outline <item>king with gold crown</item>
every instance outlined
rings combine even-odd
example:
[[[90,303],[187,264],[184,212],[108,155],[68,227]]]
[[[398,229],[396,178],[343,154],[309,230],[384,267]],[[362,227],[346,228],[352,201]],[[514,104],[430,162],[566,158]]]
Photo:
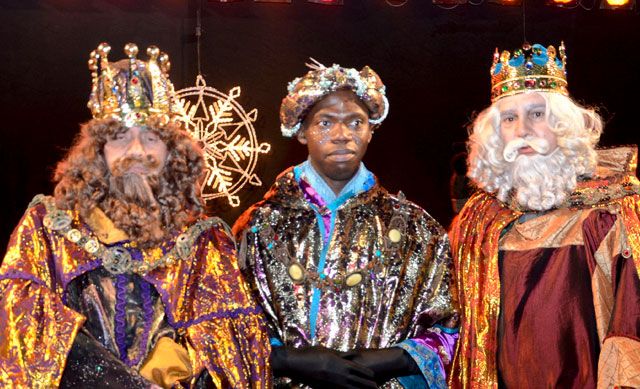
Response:
[[[469,140],[468,175],[478,189],[453,222],[450,233],[457,289],[462,315],[460,338],[449,383],[455,388],[600,388],[640,387],[640,184],[635,174],[637,166],[637,147],[596,148],[604,125],[595,110],[578,105],[570,96],[567,88],[566,55],[563,43],[557,48],[526,44],[512,53],[496,51],[491,69],[491,105],[479,114],[473,124]]]
[[[113,63],[108,61],[110,46],[104,42],[92,53],[88,64],[94,80],[89,105],[94,118],[82,126],[79,137],[55,172],[56,189],[53,196],[36,196],[13,233],[0,270],[0,386],[16,388],[78,388],[82,387],[153,388],[194,387],[241,388],[270,386],[269,343],[261,311],[251,298],[236,262],[236,248],[228,228],[221,219],[205,217],[198,183],[205,167],[202,151],[181,125],[181,112],[168,76],[169,58],[153,45],[147,49],[148,61],[137,60],[138,48],[133,43],[125,46],[126,59]]]

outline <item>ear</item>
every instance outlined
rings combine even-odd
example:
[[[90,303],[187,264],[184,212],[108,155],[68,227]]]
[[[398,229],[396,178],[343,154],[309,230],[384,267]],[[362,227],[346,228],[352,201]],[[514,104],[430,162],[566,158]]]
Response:
[[[301,127],[297,133],[296,136],[299,142],[304,145],[307,145],[308,141],[306,137],[306,132],[304,127],[302,125]]]
[[[367,144],[370,143],[371,140],[374,133],[374,130],[378,127],[374,125],[370,125],[368,133],[366,137],[366,142]]]

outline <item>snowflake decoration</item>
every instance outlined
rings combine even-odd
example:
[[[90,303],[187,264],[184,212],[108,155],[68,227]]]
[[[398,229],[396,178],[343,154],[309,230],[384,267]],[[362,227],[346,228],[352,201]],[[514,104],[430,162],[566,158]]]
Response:
[[[190,134],[203,148],[206,164],[206,174],[204,184],[201,190],[202,196],[206,201],[225,196],[231,206],[236,207],[240,204],[240,199],[236,194],[248,184],[261,187],[262,182],[254,172],[259,154],[269,152],[271,146],[267,143],[258,143],[255,129],[253,125],[257,118],[258,110],[254,109],[247,113],[235,99],[241,95],[241,88],[237,86],[231,89],[227,95],[212,87],[207,86],[203,77],[198,74],[195,87],[184,88],[175,93],[182,113],[182,120]]]

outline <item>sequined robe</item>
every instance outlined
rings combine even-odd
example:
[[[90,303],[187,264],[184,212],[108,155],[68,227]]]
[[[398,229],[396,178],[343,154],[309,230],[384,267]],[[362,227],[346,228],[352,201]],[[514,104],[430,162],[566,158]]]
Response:
[[[294,169],[289,169],[280,175],[264,199],[245,212],[234,225],[234,233],[242,244],[238,260],[246,259],[246,275],[269,319],[273,344],[297,347],[319,345],[342,351],[358,348],[383,348],[397,345],[404,348],[416,361],[423,374],[416,382],[423,388],[425,379],[432,389],[446,386],[441,369],[449,364],[457,334],[446,333],[448,322],[456,313],[450,294],[450,259],[448,238],[441,226],[423,210],[400,195],[392,196],[371,176],[369,185],[361,193],[344,197],[331,204],[322,204],[308,183],[296,180]],[[403,387],[394,379],[385,387]]]
[[[54,203],[46,197],[42,202],[30,207],[13,233],[0,270],[0,382],[11,387],[50,388],[59,386],[64,371],[64,387],[83,386],[83,379],[99,377],[104,370],[114,367],[123,373],[104,383],[117,387],[146,382],[138,375],[146,372],[145,377],[167,388],[178,380],[184,385],[202,385],[204,376],[218,387],[267,387],[271,380],[268,363],[270,348],[261,310],[250,298],[235,259],[235,244],[221,223],[208,223],[209,228],[193,236],[194,242],[185,258],[143,274],[112,275],[102,265],[102,260],[63,234],[42,224]],[[97,238],[107,247],[121,247],[128,251],[134,260],[150,263],[164,256],[176,243],[177,233],[157,248],[140,250],[134,242],[124,239],[120,230],[104,227],[106,216],[81,220],[77,212],[61,211],[72,218],[71,225],[84,236]],[[79,344],[90,352],[69,363],[67,357]],[[123,378],[130,373],[132,378],[128,381]]]
[[[599,166],[593,179],[581,180],[565,206],[539,215],[525,214],[514,206],[510,206],[481,191],[473,196],[453,223],[450,235],[463,322],[451,379],[453,388],[587,388],[640,387],[640,282],[638,276],[640,265],[640,185],[634,174],[637,164],[636,148],[599,150]]]

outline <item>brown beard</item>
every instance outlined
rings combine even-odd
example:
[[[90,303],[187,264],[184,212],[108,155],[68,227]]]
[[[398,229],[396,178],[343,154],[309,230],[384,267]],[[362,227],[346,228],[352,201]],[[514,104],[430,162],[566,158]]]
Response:
[[[154,158],[144,159],[133,157],[126,158],[116,161],[112,169],[112,174],[109,178],[109,192],[101,207],[108,217],[114,222],[115,226],[127,233],[130,239],[137,242],[143,246],[152,246],[162,241],[167,232],[161,218],[160,206],[156,198],[156,194],[160,185],[161,177],[157,175],[145,175],[127,171],[132,165],[139,164],[150,170],[157,167],[158,163]]]
[[[153,247],[163,234],[165,238],[198,219],[204,212],[203,201],[200,196],[200,187],[199,183],[205,168],[205,162],[201,151],[181,125],[174,122],[163,124],[164,119],[153,116],[147,120],[147,126],[158,133],[167,146],[168,153],[161,174],[157,176],[142,174],[142,183],[130,185],[118,180],[112,180],[113,176],[122,176],[127,170],[125,165],[115,175],[110,170],[103,154],[104,144],[122,129],[122,123],[114,118],[94,119],[82,125],[80,133],[66,157],[57,165],[54,177],[56,185],[54,193],[57,208],[68,210],[77,210],[83,219],[90,218],[95,208],[100,208],[125,232],[142,247]],[[149,161],[155,168],[147,171],[157,171],[157,161]],[[149,187],[153,196],[148,195],[149,191],[139,189]]]

